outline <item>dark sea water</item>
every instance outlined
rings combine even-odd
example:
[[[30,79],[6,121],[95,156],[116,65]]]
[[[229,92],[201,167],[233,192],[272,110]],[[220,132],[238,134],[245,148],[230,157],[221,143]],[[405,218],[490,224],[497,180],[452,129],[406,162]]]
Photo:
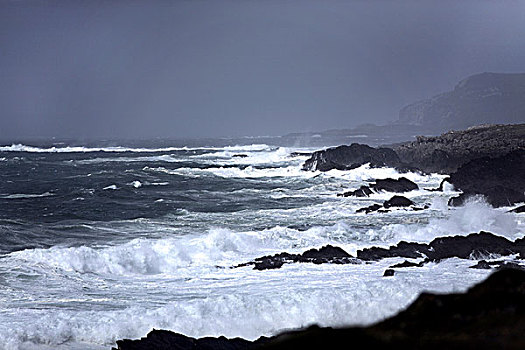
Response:
[[[472,201],[462,208],[448,209],[445,202],[456,192],[450,188],[443,193],[425,191],[439,185],[444,175],[399,174],[393,169],[371,169],[366,165],[350,171],[311,172],[300,170],[307,153],[320,147],[299,147],[274,140],[229,139],[122,143],[115,142],[6,144],[0,146],[0,349],[70,348],[77,349],[109,349],[117,339],[142,337],[153,328],[169,329],[192,336],[238,336],[251,339],[314,323],[330,326],[371,323],[391,315],[409,303],[423,290],[448,291],[462,290],[486,276],[486,271],[468,269],[471,261],[456,259],[406,270],[389,279],[382,278],[382,272],[392,261],[358,265],[335,265],[291,264],[279,270],[255,271],[248,267],[230,268],[259,256],[285,251],[298,252],[328,244],[341,246],[353,255],[361,247],[392,244],[402,240],[429,241],[437,236],[475,232],[482,229],[514,238],[524,236],[523,216],[493,209],[482,201]],[[356,214],[355,209],[389,199],[391,194],[379,193],[367,198],[340,198],[337,194],[379,178],[406,176],[417,183],[421,189],[405,194],[419,205],[428,204],[430,209],[423,211],[398,210],[390,213]]]

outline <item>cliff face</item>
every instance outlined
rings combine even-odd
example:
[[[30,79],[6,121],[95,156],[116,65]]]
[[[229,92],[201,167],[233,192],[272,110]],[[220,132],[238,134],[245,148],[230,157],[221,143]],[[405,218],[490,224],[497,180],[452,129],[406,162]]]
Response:
[[[417,125],[434,128],[438,130],[460,129],[483,123],[519,123],[525,121],[525,73],[513,74],[491,73],[482,73],[464,79],[452,91],[441,94],[428,99],[416,102],[401,109],[398,122],[404,124]]]
[[[450,173],[455,171],[462,165],[473,159],[484,157],[496,157],[504,155],[512,151],[525,149],[525,123],[516,125],[485,125],[469,128],[465,130],[448,132],[439,136],[431,137],[418,136],[416,141],[406,143],[395,146],[394,149],[402,162],[418,168],[426,172]]]

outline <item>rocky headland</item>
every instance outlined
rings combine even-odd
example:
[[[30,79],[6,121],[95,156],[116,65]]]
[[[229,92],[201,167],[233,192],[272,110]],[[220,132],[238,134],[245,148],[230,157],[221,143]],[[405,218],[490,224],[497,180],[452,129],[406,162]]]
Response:
[[[353,144],[349,146],[341,146],[315,152],[303,165],[303,170],[314,170],[327,171],[332,169],[349,170],[368,163],[372,167],[393,167],[401,171],[434,172],[451,175],[447,181],[463,192],[461,196],[450,201],[450,205],[461,205],[467,197],[474,195],[482,195],[495,207],[511,205],[525,201],[525,133],[525,123],[515,125],[484,125],[461,131],[452,131],[436,137],[418,137],[416,141],[401,144],[391,147],[374,148],[366,145]],[[394,185],[390,178],[388,187],[380,188],[381,181],[343,193],[342,196],[368,196],[375,191],[382,190],[393,192],[405,192],[400,183]],[[403,179],[403,186],[407,184]]]

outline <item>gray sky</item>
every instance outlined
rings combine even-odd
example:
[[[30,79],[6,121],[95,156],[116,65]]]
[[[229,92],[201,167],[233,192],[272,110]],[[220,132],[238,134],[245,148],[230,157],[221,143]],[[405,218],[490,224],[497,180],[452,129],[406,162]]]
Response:
[[[122,137],[181,137],[255,135],[280,135],[290,132],[345,128],[365,123],[383,123],[396,119],[401,106],[449,90],[462,78],[480,72],[525,72],[525,1],[305,1],[94,1],[0,0],[0,138],[61,137],[73,138]]]

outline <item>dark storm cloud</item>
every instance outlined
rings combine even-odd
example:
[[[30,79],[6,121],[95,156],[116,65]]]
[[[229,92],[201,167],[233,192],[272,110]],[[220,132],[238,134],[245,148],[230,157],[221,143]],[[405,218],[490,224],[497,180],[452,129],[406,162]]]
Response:
[[[457,81],[469,75],[485,71],[508,72],[525,71],[525,2],[439,1],[182,1],[0,1],[0,138],[33,137],[167,137],[283,134],[289,132],[349,127],[368,122],[382,123],[395,119],[399,108],[406,104],[452,88]]]

